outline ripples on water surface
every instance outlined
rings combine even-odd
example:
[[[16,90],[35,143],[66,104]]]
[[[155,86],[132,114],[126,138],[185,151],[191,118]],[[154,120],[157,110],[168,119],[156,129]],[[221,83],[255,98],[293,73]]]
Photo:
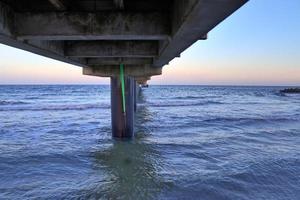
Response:
[[[143,91],[139,98],[138,111],[136,115],[136,139],[126,142],[115,141],[111,139],[110,126],[110,92],[108,86],[0,86],[0,199],[168,199],[289,199],[296,200],[300,199],[300,95],[280,95],[280,87],[215,87],[193,86],[151,86]]]

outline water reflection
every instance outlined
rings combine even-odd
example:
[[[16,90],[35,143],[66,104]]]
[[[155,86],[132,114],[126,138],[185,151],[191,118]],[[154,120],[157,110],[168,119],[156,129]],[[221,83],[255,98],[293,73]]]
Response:
[[[139,93],[138,100],[138,107],[135,117],[135,138],[138,139],[147,139],[147,137],[150,137],[152,131],[151,130],[149,124],[151,124],[154,118],[154,115],[149,109],[145,103],[146,103],[146,98],[143,92],[142,91]]]
[[[107,180],[109,181],[105,185],[105,190],[102,197],[116,199],[154,199],[159,193],[163,187],[163,179],[157,173],[161,166],[161,159],[158,152],[154,150],[152,146],[141,142],[119,141],[115,141],[111,148],[104,151],[98,152],[95,155],[96,160],[98,167],[103,168],[103,166],[108,174]]]
[[[163,179],[158,173],[162,167],[162,158],[159,151],[157,151],[154,144],[147,144],[146,139],[149,135],[151,131],[146,128],[146,123],[151,121],[153,116],[146,106],[139,106],[136,115],[136,128],[137,136],[134,140],[128,141],[121,141],[113,140],[112,144],[108,149],[101,151],[95,152],[96,164],[97,168],[101,171],[104,169],[108,177],[106,179],[106,184],[102,185],[101,192],[94,198],[115,199],[155,199],[160,192],[166,186]],[[141,92],[138,100],[145,101],[145,97]]]

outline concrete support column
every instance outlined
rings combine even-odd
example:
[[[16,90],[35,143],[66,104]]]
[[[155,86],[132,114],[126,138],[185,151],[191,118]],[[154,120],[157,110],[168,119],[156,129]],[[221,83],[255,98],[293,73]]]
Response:
[[[127,76],[124,77],[125,87],[125,111],[124,113],[123,105],[122,88],[120,78],[119,76],[113,76],[115,77],[111,77],[111,116],[112,132],[112,136],[116,138],[129,138],[133,137],[134,131],[134,89],[135,91],[134,85],[135,81],[134,78]]]
[[[134,109],[135,113],[137,110],[137,92],[138,92],[136,87],[137,83],[135,80],[134,83],[133,87],[134,93]]]

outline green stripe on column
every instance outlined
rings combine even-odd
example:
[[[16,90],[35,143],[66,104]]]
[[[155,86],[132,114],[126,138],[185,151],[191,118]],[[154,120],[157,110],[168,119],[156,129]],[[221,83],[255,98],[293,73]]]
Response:
[[[120,78],[122,93],[122,99],[123,109],[123,113],[127,112],[126,111],[125,102],[125,88],[124,73],[124,65],[122,64],[120,64]]]

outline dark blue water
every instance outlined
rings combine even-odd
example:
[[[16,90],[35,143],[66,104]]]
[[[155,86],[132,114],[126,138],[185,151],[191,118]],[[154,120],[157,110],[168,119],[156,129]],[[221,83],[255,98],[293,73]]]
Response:
[[[110,93],[109,86],[0,86],[0,199],[205,199],[276,199],[300,200],[300,95],[280,95],[280,87],[215,87],[193,86],[152,86],[143,90],[140,96],[135,128],[136,136],[135,140],[124,142],[111,140],[110,115]]]

